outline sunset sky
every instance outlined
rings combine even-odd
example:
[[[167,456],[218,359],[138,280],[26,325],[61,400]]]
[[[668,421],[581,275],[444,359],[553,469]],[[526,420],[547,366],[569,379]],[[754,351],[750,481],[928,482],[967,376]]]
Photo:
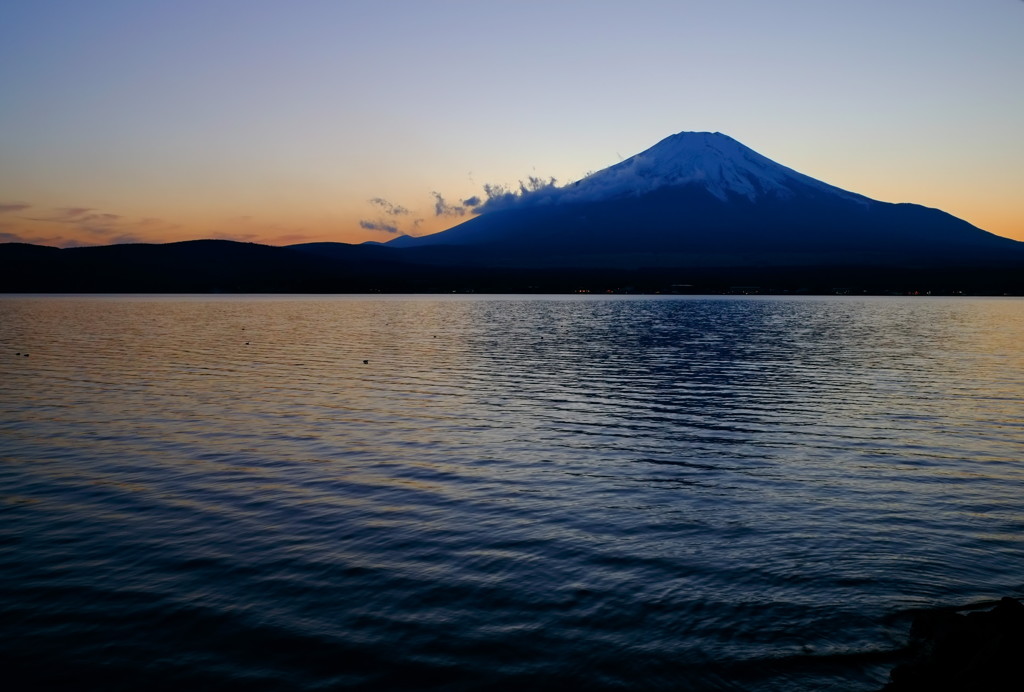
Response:
[[[64,246],[222,238],[270,243],[386,241],[398,233],[425,234],[456,224],[462,201],[483,194],[484,184],[514,185],[532,175],[569,182],[628,157],[681,130],[717,130],[802,173],[876,199],[938,207],[996,234],[1024,240],[1024,3],[1020,0],[631,0],[275,0],[11,0],[0,9],[0,240]]]

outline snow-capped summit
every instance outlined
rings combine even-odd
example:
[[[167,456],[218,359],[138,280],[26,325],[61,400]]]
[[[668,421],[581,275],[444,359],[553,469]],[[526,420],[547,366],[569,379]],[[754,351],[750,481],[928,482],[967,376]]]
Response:
[[[803,188],[810,187],[822,192],[841,195],[851,199],[865,199],[776,163],[726,135],[716,132],[682,132],[666,138],[647,150],[563,188],[560,201],[591,201],[629,195],[641,195],[666,186],[700,186],[720,200],[726,201],[732,196],[740,196],[752,201],[766,195],[787,198],[796,194]]]
[[[722,133],[682,132],[669,137],[642,152],[566,186],[544,185],[492,197],[477,209],[480,215],[443,232],[416,238],[406,237],[388,244],[400,248],[459,248],[460,257],[478,256],[480,262],[501,262],[516,266],[665,266],[769,264],[797,265],[856,262],[871,264],[924,261],[927,257],[964,258],[1002,252],[1022,253],[1022,244],[985,232],[942,211],[909,204],[889,204],[837,188],[772,161]]]

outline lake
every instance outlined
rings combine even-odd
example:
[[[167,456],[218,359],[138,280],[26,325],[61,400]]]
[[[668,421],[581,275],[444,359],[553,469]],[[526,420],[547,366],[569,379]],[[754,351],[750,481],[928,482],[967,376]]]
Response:
[[[876,690],[884,684],[915,610],[1024,594],[1024,299],[901,297],[439,296],[8,296],[0,297],[0,656],[6,675],[36,689],[345,690]]]

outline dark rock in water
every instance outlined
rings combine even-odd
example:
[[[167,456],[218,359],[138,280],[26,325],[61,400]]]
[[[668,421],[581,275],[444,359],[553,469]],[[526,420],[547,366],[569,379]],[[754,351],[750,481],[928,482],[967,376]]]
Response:
[[[896,667],[890,674],[890,682],[883,688],[883,692],[953,692],[1015,692],[1024,689],[1024,606],[1017,599],[1005,597],[989,610],[962,614],[954,610],[929,611],[914,618],[910,634],[910,649],[914,658]]]

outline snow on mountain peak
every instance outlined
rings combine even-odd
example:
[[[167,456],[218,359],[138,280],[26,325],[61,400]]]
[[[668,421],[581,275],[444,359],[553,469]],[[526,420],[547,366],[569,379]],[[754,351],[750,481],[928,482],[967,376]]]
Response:
[[[530,207],[557,204],[585,203],[627,197],[638,197],[665,187],[697,187],[724,202],[734,198],[745,198],[751,201],[766,197],[786,199],[811,191],[862,203],[870,202],[868,198],[832,186],[772,161],[728,136],[717,132],[682,132],[666,138],[643,152],[567,185],[542,184],[532,188],[521,185],[521,192],[504,192],[492,196],[475,210],[478,215],[515,207]]]
[[[645,151],[585,178],[565,188],[561,201],[590,201],[595,199],[643,194],[667,186],[696,185],[702,187],[715,197],[725,201],[731,196],[742,196],[752,201],[763,195],[790,197],[795,193],[793,188],[810,186],[822,191],[855,196],[774,162],[724,134],[705,132],[682,132],[668,137]]]

